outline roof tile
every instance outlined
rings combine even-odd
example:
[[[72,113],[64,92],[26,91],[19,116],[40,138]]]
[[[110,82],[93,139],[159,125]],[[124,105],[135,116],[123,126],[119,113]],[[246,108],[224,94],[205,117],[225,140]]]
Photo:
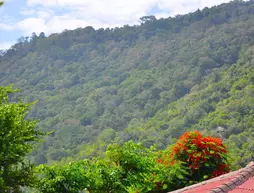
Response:
[[[184,188],[170,193],[229,193],[254,193],[254,162],[249,163],[246,167],[239,170],[221,176],[201,183]]]
[[[217,188],[213,190],[208,193],[223,193],[223,190],[219,188]]]

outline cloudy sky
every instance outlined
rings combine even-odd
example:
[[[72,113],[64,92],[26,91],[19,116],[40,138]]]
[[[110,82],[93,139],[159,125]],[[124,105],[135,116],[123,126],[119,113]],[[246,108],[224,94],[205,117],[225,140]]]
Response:
[[[220,4],[224,2],[228,2],[231,0],[5,0],[5,5],[0,8],[0,49],[5,49],[10,47],[20,36],[30,36],[32,32],[40,33],[41,32],[45,32],[47,36],[52,33],[63,31],[65,29],[74,29],[80,27],[92,26],[96,29],[102,27],[110,27],[121,26],[125,24],[131,25],[136,24],[139,18],[146,15],[154,15],[158,18],[172,16],[188,13],[202,8]]]

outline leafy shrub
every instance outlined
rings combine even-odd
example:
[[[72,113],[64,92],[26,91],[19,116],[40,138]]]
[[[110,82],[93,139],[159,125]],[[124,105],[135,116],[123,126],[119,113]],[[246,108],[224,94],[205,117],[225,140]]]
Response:
[[[229,172],[230,170],[228,161],[227,150],[221,139],[208,136],[209,137],[204,137],[200,132],[196,131],[195,132],[185,132],[171,149],[171,151],[166,154],[159,159],[158,158],[158,162],[162,164],[174,165],[178,161],[184,162],[185,166],[189,167],[190,171],[188,178],[190,183],[200,182],[200,181],[211,178],[216,177]]]
[[[49,167],[47,166],[39,166],[40,180],[38,188],[41,192],[46,193],[54,192],[58,193],[65,191],[75,193],[85,190],[89,192],[98,193],[112,192],[119,193],[164,193],[182,188],[192,183],[202,181],[208,178],[216,177],[229,171],[229,168],[226,154],[227,152],[226,148],[223,144],[221,139],[209,137],[204,137],[198,132],[187,132],[177,141],[175,145],[161,152],[156,151],[154,147],[146,148],[140,143],[128,142],[122,145],[116,144],[112,144],[108,146],[105,157],[91,160],[84,160],[59,167],[59,165]]]

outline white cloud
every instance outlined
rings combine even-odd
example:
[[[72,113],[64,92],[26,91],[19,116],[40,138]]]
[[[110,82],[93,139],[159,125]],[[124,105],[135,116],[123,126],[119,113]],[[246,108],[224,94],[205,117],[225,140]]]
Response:
[[[34,9],[21,9],[20,14],[25,16],[29,16],[34,15],[36,14],[36,10]]]
[[[201,9],[207,6],[208,7],[231,1],[229,0],[211,0],[213,1],[207,0],[43,0],[45,1],[39,0],[27,0],[27,4],[30,6],[34,6],[39,5],[46,7],[52,7],[77,10],[76,9],[86,10],[85,14],[93,15],[100,14],[109,16],[113,15],[117,17],[118,16],[126,16],[130,17],[134,13],[135,15],[139,13],[147,13],[152,7],[156,6],[163,10],[167,10],[171,15],[182,13],[187,13],[195,10],[199,8]]]
[[[159,17],[174,16],[178,14],[183,14],[188,13],[195,10],[199,8],[201,9],[207,6],[210,7],[224,2],[228,2],[231,0],[215,0],[211,1],[205,0],[43,0],[27,0],[27,4],[32,7],[37,6],[41,6],[64,10],[68,10],[68,13],[71,18],[70,21],[74,19],[87,21],[83,23],[90,23],[90,21],[100,21],[101,25],[105,25],[110,27],[118,25],[128,24],[132,24],[137,23],[138,19],[141,17],[152,13]],[[153,13],[154,6],[158,8],[162,11],[159,13]]]
[[[40,32],[47,31],[47,26],[45,24],[45,20],[41,18],[30,18],[26,19],[18,23],[16,27],[24,32],[24,35],[31,35],[32,32]]]
[[[37,11],[37,13],[38,17],[43,19],[47,19],[53,16],[54,14],[55,13],[51,10],[43,11],[44,10],[40,11]]]
[[[165,12],[162,12],[158,13],[154,14],[154,15],[157,19],[162,18],[168,18],[169,17],[169,13]]]
[[[117,24],[132,24],[138,20],[141,17],[147,14],[152,7],[156,5],[156,0],[117,0],[64,0],[43,0],[45,1],[37,0],[27,0],[29,6],[34,6],[38,5],[58,9],[63,9],[68,10],[71,16],[75,18],[81,19],[86,21],[86,22],[94,20],[100,20],[100,22],[109,26]]]
[[[202,9],[206,7],[210,7],[212,6],[221,4],[222,3],[229,2],[232,0],[169,0],[158,0],[158,7],[163,10],[168,10],[171,16],[174,16],[178,14],[185,14],[194,11],[198,9]]]
[[[15,44],[15,42],[4,42],[0,40],[0,50],[6,50],[10,48],[11,46]]]
[[[132,25],[137,24],[140,17],[153,14],[158,18],[172,16],[179,14],[184,14],[195,10],[199,8],[201,9],[207,6],[210,7],[224,2],[228,2],[231,0],[27,0],[27,7],[19,12],[28,18],[18,22],[15,26],[6,24],[0,24],[0,28],[7,30],[13,30],[17,29],[23,31],[25,35],[29,35],[33,32],[39,33],[43,31],[47,34],[58,32],[60,32],[66,29],[74,29],[80,27],[92,26],[96,28],[105,27],[112,27],[121,26],[127,24]]]
[[[47,24],[47,29],[46,33],[50,33],[62,31],[66,29],[75,29],[81,27],[83,27],[88,25],[90,24],[83,20],[76,18],[71,15],[66,14],[66,15],[59,16],[55,16],[50,19]]]
[[[38,5],[49,6],[53,6],[57,5],[57,0],[42,0],[44,1],[36,0],[28,0],[27,3],[29,6]]]
[[[0,29],[7,31],[11,31],[15,29],[15,26],[7,24],[2,23],[1,25],[0,23]]]

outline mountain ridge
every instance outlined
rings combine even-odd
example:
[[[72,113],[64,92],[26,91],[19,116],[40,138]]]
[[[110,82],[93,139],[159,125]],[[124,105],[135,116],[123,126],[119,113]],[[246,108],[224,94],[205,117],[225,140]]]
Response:
[[[217,91],[212,89],[206,93],[204,88],[215,87],[216,81],[225,78],[232,82],[234,77],[227,78],[227,71],[231,72],[234,64],[244,71],[239,62],[241,60],[247,63],[245,59],[252,48],[254,31],[254,1],[233,1],[233,2],[216,6],[210,9],[206,8],[186,15],[177,16],[173,18],[155,20],[148,16],[146,21],[139,26],[125,26],[121,28],[95,30],[91,27],[67,31],[60,34],[53,34],[48,37],[43,33],[37,35],[33,34],[31,38],[22,38],[0,58],[0,83],[4,85],[13,83],[24,90],[14,100],[21,96],[25,97],[25,101],[40,100],[29,116],[40,120],[39,129],[43,131],[55,130],[32,154],[37,164],[58,162],[67,157],[89,157],[101,154],[107,144],[113,142],[122,143],[129,140],[142,141],[147,145],[155,143],[160,147],[164,147],[188,128],[192,129],[203,122],[204,126],[196,128],[215,135],[213,127],[226,126],[216,123],[210,128],[204,124],[212,124],[211,113],[217,110],[221,98],[233,95],[236,91],[231,84],[227,87],[225,82],[220,83],[225,91]],[[200,96],[196,96],[197,102],[196,107],[188,106],[180,108],[180,112],[174,112],[175,105],[179,105],[194,95],[196,91],[204,92],[209,101],[198,100]],[[227,138],[234,134],[247,136],[253,128],[253,124],[249,124],[249,128],[239,132],[227,132]],[[246,160],[236,160],[238,164],[245,164],[252,155],[246,155]],[[249,111],[243,114],[244,120],[252,120]],[[251,66],[246,65],[248,78],[252,76]],[[245,84],[251,88],[253,82],[244,79]],[[233,119],[237,127],[239,116]],[[214,93],[220,92],[211,99],[208,97]],[[235,147],[240,152],[244,143],[239,147]],[[237,83],[241,80],[241,76],[237,76]],[[250,154],[248,150],[242,154]],[[203,83],[210,81],[210,85]],[[233,101],[230,96],[227,100]],[[189,107],[194,112],[189,112]],[[228,142],[233,144],[232,139]],[[245,90],[240,86],[240,90]]]

